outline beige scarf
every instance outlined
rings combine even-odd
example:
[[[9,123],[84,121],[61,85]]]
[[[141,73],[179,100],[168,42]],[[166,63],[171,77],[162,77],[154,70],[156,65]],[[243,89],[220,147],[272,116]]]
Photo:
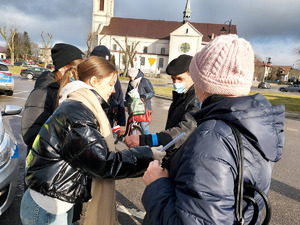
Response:
[[[85,216],[85,220],[84,225],[114,225],[118,224],[117,217],[116,203],[115,184],[115,180],[106,180],[98,178],[94,178],[92,184],[91,192],[92,196],[92,200],[88,203],[88,207]],[[69,94],[68,99],[70,99],[82,102],[88,109],[92,111],[98,121],[100,125],[100,132],[102,136],[103,136],[109,150],[110,151],[116,151],[115,148],[113,136],[109,122],[105,113],[103,110],[99,101],[95,94],[91,90],[83,88]]]

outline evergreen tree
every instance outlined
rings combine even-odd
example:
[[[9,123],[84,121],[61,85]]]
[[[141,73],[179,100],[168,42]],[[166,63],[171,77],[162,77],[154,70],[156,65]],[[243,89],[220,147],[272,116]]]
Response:
[[[23,36],[23,46],[24,58],[29,59],[33,58],[32,57],[32,53],[31,42],[28,34],[25,30]]]

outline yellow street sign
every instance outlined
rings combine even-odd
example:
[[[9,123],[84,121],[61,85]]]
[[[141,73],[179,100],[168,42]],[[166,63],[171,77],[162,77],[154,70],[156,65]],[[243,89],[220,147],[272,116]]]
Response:
[[[154,58],[148,58],[148,60],[151,66],[153,65],[153,63],[157,60]]]

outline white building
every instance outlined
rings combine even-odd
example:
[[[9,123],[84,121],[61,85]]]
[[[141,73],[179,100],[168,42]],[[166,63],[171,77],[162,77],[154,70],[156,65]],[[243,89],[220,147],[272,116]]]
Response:
[[[224,27],[227,33],[229,31],[236,34],[236,26],[231,24],[227,25],[222,24],[196,23],[190,22],[191,11],[190,0],[187,0],[186,6],[183,15],[183,22],[155,20],[134,19],[114,17],[114,0],[93,0],[93,12],[92,31],[96,36],[94,46],[102,44],[109,48],[111,52],[115,57],[117,67],[123,70],[122,56],[121,49],[115,41],[119,41],[120,45],[125,47],[125,38],[126,36],[129,47],[138,43],[136,49],[137,53],[134,59],[134,66],[145,72],[151,71],[155,72],[159,71],[164,72],[169,62],[175,58],[182,54],[187,54],[192,56],[199,51],[211,40],[216,36],[222,34],[221,30]],[[154,63],[150,66],[151,58]]]
[[[0,46],[0,58],[1,60],[5,60],[7,55],[7,51],[5,47]]]

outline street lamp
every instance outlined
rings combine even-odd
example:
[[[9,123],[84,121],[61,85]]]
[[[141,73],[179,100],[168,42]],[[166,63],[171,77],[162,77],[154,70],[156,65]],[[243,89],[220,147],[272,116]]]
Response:
[[[231,31],[231,27],[232,19],[229,20],[231,21],[225,21],[224,24],[229,23],[229,28],[228,32],[230,35]],[[227,30],[226,31],[225,27],[224,25],[220,31],[223,33],[225,33]]]

